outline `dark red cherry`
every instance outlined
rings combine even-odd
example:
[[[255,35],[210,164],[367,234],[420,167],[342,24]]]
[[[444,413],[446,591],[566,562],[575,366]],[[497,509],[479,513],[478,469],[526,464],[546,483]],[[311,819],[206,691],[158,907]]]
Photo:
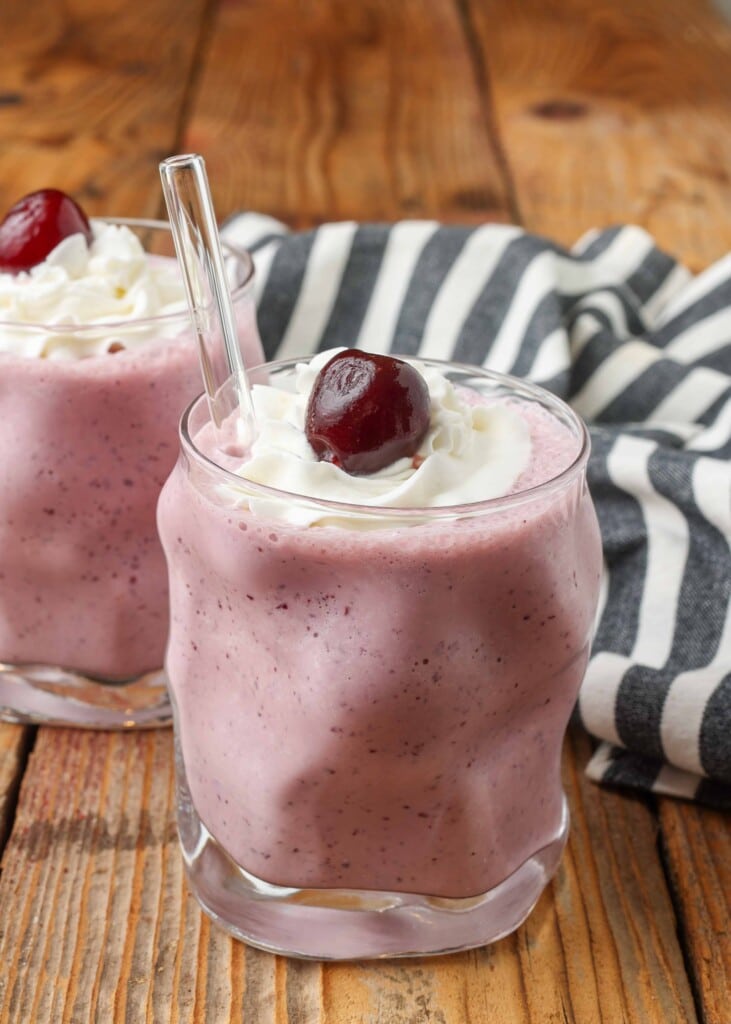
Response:
[[[83,234],[88,244],[92,241],[93,235],[88,219],[78,204],[69,196],[57,189],[43,189],[25,196],[12,206],[0,224],[0,271],[15,273],[29,270],[44,260],[48,255],[64,238],[77,233]]]
[[[415,454],[428,428],[430,419],[430,398],[426,383],[418,371],[404,361],[387,356],[349,349],[336,354],[320,371],[314,382],[306,413],[305,429],[307,438],[320,461],[330,461],[352,475],[372,473],[403,457]]]

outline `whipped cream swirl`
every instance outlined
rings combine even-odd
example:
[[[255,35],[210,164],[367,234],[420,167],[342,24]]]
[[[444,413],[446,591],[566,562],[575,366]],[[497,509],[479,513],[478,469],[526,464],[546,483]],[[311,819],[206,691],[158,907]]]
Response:
[[[148,255],[136,235],[125,226],[92,221],[93,241],[89,247],[81,234],[72,235],[60,242],[42,263],[21,274],[0,273],[0,352],[29,357],[68,360],[115,351],[118,346],[135,349],[161,337],[181,334],[181,323],[136,327],[135,322],[186,311],[184,286],[175,260]],[[117,333],[104,327],[110,324],[125,324]]]
[[[531,458],[530,427],[509,401],[497,400],[483,403],[470,398],[471,392],[454,387],[436,368],[408,360],[426,380],[431,401],[430,427],[415,457],[403,458],[372,474],[352,476],[331,463],[317,460],[304,432],[307,403],[317,374],[339,349],[322,353],[296,369],[294,391],[287,391],[275,386],[254,385],[252,397],[259,431],[248,459],[234,471],[248,480],[299,495],[372,507],[429,508],[482,501],[508,494]],[[344,521],[343,513],[318,510],[296,502],[249,495],[237,503],[248,505],[253,513],[278,518],[298,525],[333,524],[364,528],[379,524],[357,515]]]

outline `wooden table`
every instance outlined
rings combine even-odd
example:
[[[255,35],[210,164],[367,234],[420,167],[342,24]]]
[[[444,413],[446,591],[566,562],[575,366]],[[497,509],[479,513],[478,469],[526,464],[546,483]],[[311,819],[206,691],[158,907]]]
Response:
[[[205,153],[220,214],[244,207],[268,211],[295,226],[342,218],[436,217],[455,222],[514,221],[568,243],[589,227],[630,220],[642,224],[696,270],[731,248],[731,29],[721,16],[722,0],[521,0],[146,0],[142,6],[110,0],[5,0],[0,7],[0,208],[31,189],[53,184],[75,193],[92,213],[160,215],[159,157],[190,148]],[[727,816],[671,800],[650,800],[598,789],[582,777],[590,742],[577,732],[567,744],[564,769],[574,828],[558,877],[518,933],[487,949],[432,960],[336,965],[289,961],[246,948],[212,927],[186,890],[176,842],[170,732],[123,735],[1,725],[0,738],[0,1022],[245,1022],[249,1024],[497,1024],[731,1022],[731,830]]]

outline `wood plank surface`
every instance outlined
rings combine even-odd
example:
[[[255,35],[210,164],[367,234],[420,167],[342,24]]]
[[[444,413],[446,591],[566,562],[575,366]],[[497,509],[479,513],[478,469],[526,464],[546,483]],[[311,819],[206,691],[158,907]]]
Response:
[[[0,210],[25,193],[51,185],[73,193],[91,215],[154,216],[162,210],[157,164],[161,158],[176,149],[191,76],[206,19],[209,0],[145,0],[143,13],[130,17],[130,5],[122,0],[5,0],[0,5],[0,47],[3,59],[0,80]]]
[[[269,212],[293,226],[366,216],[373,220],[423,216],[464,221],[511,218],[513,211],[496,156],[485,108],[453,0],[357,0],[316,0],[306,3],[283,0],[229,0],[220,7],[184,138],[186,147],[206,154],[218,211],[223,215],[242,206]]]
[[[25,765],[27,749],[34,731],[28,727],[0,722],[0,854],[1,854],[10,829],[14,813],[17,792]]]
[[[627,216],[621,197],[636,194],[630,169],[643,132],[661,146],[649,167],[636,172],[643,190],[658,180],[654,161],[669,152],[680,160],[679,132],[690,130],[677,92],[659,112],[646,107],[644,75],[660,64],[652,83],[672,78],[677,44],[658,35],[660,56],[631,63],[623,94],[632,146],[625,154],[618,128],[587,134],[597,165],[583,184],[574,163],[557,155],[567,136],[565,115],[526,113],[525,103],[553,102],[585,31],[602,47],[602,24],[623,40],[630,0],[616,6],[568,0],[549,26],[536,4],[453,2],[227,0],[207,13],[203,0],[151,0],[139,20],[124,18],[119,0],[72,0],[64,6],[41,0],[18,21],[0,14],[16,40],[9,91],[0,97],[0,144],[18,135],[18,149],[0,145],[0,191],[9,198],[49,180],[78,192],[94,212],[152,213],[160,206],[156,166],[160,153],[184,145],[205,152],[220,214],[242,207],[266,210],[297,226],[337,217],[432,216],[461,221],[511,218],[519,205],[529,226],[571,240],[586,227]],[[0,1024],[31,1021],[242,1021],[246,1024],[445,1024],[670,1022],[698,1020],[675,929],[682,924],[702,1019],[715,1023],[714,964],[703,974],[704,942],[729,923],[710,907],[713,886],[728,884],[721,866],[694,915],[693,873],[708,833],[690,829],[682,807],[674,804],[682,824],[672,836],[666,813],[660,818],[680,916],[677,921],[658,855],[656,818],[643,801],[598,789],[582,777],[588,741],[574,735],[564,762],[574,828],[559,874],[527,923],[515,935],[485,950],[413,962],[327,965],[290,961],[246,948],[208,923],[187,891],[175,835],[170,733],[126,735],[40,729],[26,771],[0,877]],[[676,229],[675,248],[694,262],[717,256],[724,230],[718,214],[727,184],[711,179],[702,217],[682,189],[663,207]],[[665,239],[671,239],[663,217],[650,210],[644,220]],[[709,123],[719,128],[723,111],[708,101]],[[726,46],[707,29],[701,49]],[[690,167],[687,176],[705,188],[706,172]],[[716,64],[716,96],[730,79]],[[554,42],[548,70],[544,36],[551,28]],[[599,70],[590,95],[604,103]],[[622,49],[616,41],[606,64],[611,71]],[[686,0],[673,0],[673,9],[687,13]],[[714,865],[727,847],[713,846]],[[535,48],[529,64],[521,46]],[[142,61],[134,75],[125,62]],[[520,77],[510,62],[524,62]]]
[[[486,65],[502,143],[523,223],[531,229],[569,244],[589,228],[622,222],[640,223],[696,270],[731,249],[731,132],[728,125],[731,106],[731,28],[709,0],[617,0],[611,3],[592,0],[525,0],[512,5],[503,0],[464,0],[467,26]]]
[[[163,731],[140,735],[41,729],[25,775],[13,833],[5,852],[0,900],[0,1021],[144,1020],[149,983],[154,979],[166,996],[172,987],[170,972],[154,970],[153,951],[171,948],[168,917],[160,927],[160,906],[172,905],[182,930],[185,924],[180,860],[175,849],[169,732]]]
[[[664,798],[660,803],[660,818],[663,845],[688,960],[691,966],[702,1018],[708,1024],[729,1024],[731,1013],[731,830],[728,814]]]
[[[432,1020],[452,1024],[540,1024],[544,1022],[654,1024],[697,1021],[675,933],[674,916],[657,854],[654,819],[641,801],[597,789],[582,776],[589,741],[575,734],[565,754],[565,779],[574,821],[568,848],[557,878],[525,925],[516,934],[486,949],[440,958],[388,963],[319,964],[290,961],[244,947],[207,922],[186,889],[174,826],[175,796],[169,731],[123,734],[41,729],[23,781],[17,817],[4,857],[0,907],[0,1021],[153,1021],[157,1022],[238,1021],[254,1024],[409,1024]]]

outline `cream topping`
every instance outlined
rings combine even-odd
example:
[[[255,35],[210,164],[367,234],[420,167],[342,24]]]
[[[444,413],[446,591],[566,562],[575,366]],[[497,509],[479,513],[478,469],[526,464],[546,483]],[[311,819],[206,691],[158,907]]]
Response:
[[[125,227],[92,220],[93,242],[89,247],[81,234],[72,235],[62,241],[43,262],[30,270],[16,275],[0,272],[0,352],[30,357],[69,360],[103,353],[116,344],[135,349],[162,336],[173,336],[181,332],[181,323],[132,326],[134,322],[184,312],[186,308],[184,286],[175,260],[149,256],[134,233]],[[104,329],[104,324],[124,323],[126,327],[116,332]],[[93,329],[74,332],[74,325]]]
[[[437,369],[409,360],[426,380],[431,401],[431,419],[428,431],[415,457],[403,458],[372,474],[353,476],[330,463],[318,460],[307,440],[304,428],[307,404],[317,373],[338,350],[330,350],[297,367],[294,391],[263,385],[254,386],[252,394],[258,432],[249,457],[235,472],[249,480],[295,494],[371,507],[428,508],[482,501],[508,494],[531,458],[530,428],[517,410],[508,402],[481,403],[464,399],[469,392],[454,387]],[[244,501],[253,512],[304,525],[334,521],[333,514],[294,502],[248,495]],[[358,518],[344,524],[358,528]],[[343,525],[338,511],[337,525]]]

